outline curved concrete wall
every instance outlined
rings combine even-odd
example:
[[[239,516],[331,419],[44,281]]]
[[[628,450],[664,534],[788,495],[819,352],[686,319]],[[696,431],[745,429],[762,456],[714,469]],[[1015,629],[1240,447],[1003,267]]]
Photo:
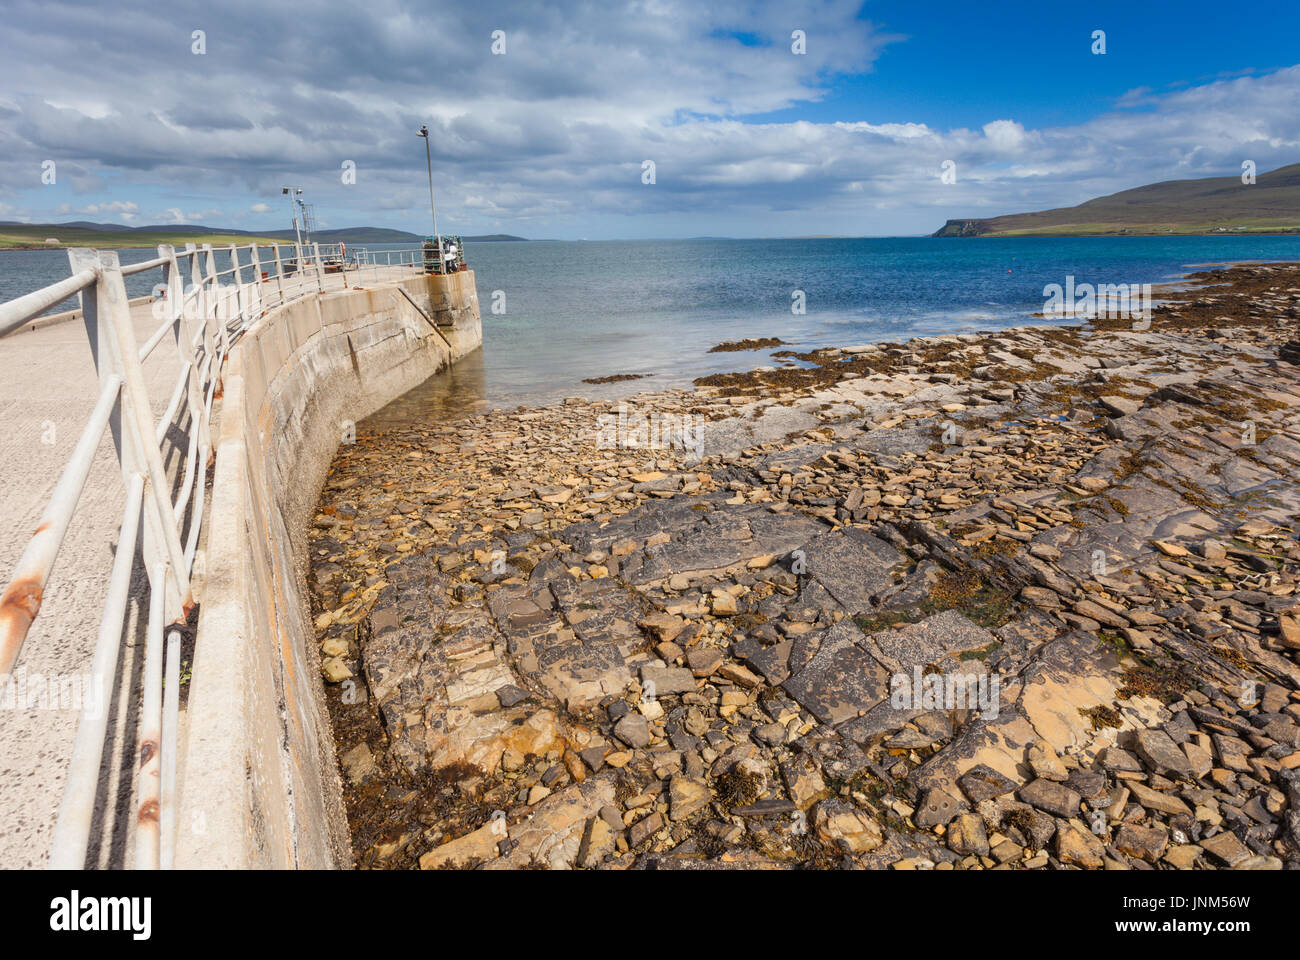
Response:
[[[472,271],[446,276],[417,276],[395,283],[322,294],[287,305],[267,315],[239,341],[226,362],[219,422],[213,417],[216,464],[201,589],[199,628],[182,739],[176,867],[310,868],[351,866],[350,846],[304,580],[306,526],[347,422],[356,422],[481,344],[481,326]]]

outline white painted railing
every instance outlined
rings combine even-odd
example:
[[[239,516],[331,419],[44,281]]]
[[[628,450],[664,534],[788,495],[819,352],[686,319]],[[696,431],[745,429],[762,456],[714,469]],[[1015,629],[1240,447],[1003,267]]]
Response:
[[[420,250],[380,251],[372,251],[366,248],[359,248],[349,252],[349,261],[356,271],[354,282],[381,282],[401,279],[424,269],[423,257]]]
[[[283,257],[277,244],[266,261],[256,244],[227,247],[231,266],[218,272],[213,247],[188,245],[182,253],[162,244],[155,259],[123,267],[114,251],[70,250],[71,277],[0,305],[0,337],[19,329],[74,293],[79,295],[89,343],[99,377],[97,402],[0,602],[0,684],[9,679],[40,606],[46,583],[72,520],[101,440],[110,427],[127,493],[91,670],[92,691],[80,718],[49,858],[50,868],[83,868],[87,856],[109,713],[138,544],[148,579],[148,611],[141,713],[134,864],[138,868],[170,868],[174,855],[180,648],[195,602],[190,583],[203,517],[207,470],[213,451],[209,420],[224,360],[239,336],[268,311],[286,302],[323,291],[325,270],[343,263],[343,246],[294,246],[293,257]],[[171,332],[181,366],[163,416],[155,423],[142,366]],[[162,273],[151,308],[160,325],[142,344],[138,344],[123,277],[157,269]],[[178,483],[163,468],[167,442],[184,449],[183,472]]]
[[[377,283],[382,280],[397,280],[416,272],[436,273],[451,272],[467,269],[464,254],[464,247],[460,237],[448,235],[441,237],[444,244],[444,258],[440,259],[433,250],[434,243],[429,241],[428,246],[413,250],[373,251],[363,247],[356,248],[347,254],[348,265],[357,270],[356,281],[360,282],[367,279]]]

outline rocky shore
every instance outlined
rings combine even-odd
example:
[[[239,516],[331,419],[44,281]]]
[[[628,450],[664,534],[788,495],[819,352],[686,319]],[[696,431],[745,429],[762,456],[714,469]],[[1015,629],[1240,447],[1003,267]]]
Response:
[[[1300,266],[1247,265],[1197,274],[1198,288],[1168,295],[1145,330],[1126,319],[945,336],[789,355],[791,366],[704,378],[694,391],[642,393],[623,404],[570,399],[561,405],[359,433],[332,466],[311,531],[308,579],[358,865],[368,868],[1300,869]]]

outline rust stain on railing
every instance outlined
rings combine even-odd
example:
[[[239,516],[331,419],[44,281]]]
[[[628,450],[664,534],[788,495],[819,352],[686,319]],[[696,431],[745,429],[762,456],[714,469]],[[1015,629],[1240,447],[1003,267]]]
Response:
[[[36,576],[19,577],[13,580],[0,599],[0,674],[8,674],[31,626],[39,612],[43,599],[43,578]]]

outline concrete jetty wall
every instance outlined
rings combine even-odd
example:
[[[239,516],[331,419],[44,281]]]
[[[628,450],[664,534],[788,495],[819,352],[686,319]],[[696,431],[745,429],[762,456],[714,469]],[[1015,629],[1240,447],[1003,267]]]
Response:
[[[321,294],[268,313],[232,350],[223,377],[219,420],[214,423],[215,470],[200,599],[200,617],[181,755],[177,868],[312,868],[350,866],[350,848],[303,572],[306,528],[331,460],[353,424],[481,344],[481,325],[472,271],[446,276],[415,276],[399,282]]]

